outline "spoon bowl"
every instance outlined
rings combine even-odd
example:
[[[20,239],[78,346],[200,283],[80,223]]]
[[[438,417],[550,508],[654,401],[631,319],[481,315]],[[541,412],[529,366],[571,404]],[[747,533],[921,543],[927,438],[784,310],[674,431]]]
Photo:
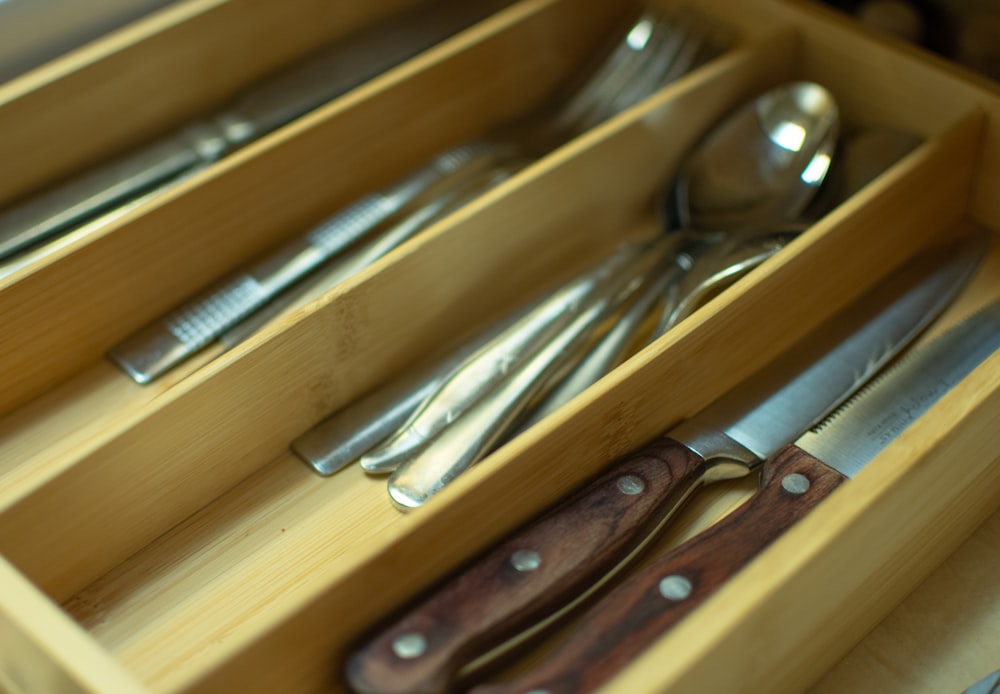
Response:
[[[677,276],[672,301],[664,310],[653,336],[658,336],[687,316],[719,292],[774,255],[815,221],[859,191],[917,147],[923,141],[915,134],[884,126],[864,128],[844,137],[821,191],[800,214],[799,221],[780,222],[772,226],[750,227],[744,230],[712,233],[696,232],[705,242],[699,245],[689,244],[683,259],[685,271]]]
[[[773,226],[784,222],[798,220],[825,180],[837,144],[840,120],[837,104],[828,89],[811,82],[792,82],[767,91],[734,112],[708,133],[681,165],[669,195],[667,220],[673,219],[678,227],[701,231],[730,231]]]

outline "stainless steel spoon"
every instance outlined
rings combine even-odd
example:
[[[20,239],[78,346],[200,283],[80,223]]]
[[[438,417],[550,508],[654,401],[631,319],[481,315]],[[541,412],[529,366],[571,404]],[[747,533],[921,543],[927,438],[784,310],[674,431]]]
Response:
[[[819,218],[848,199],[917,147],[922,140],[916,134],[885,126],[878,126],[863,129],[845,136],[821,191],[804,209],[797,221],[785,222],[770,228],[753,228],[728,234],[718,246],[710,248],[699,258],[690,260],[690,268],[681,281],[675,305],[664,312],[660,323],[653,334],[654,338],[662,334],[722,290],[775,254]]]
[[[580,79],[552,101],[552,105],[496,134],[501,147],[509,148],[511,153],[532,156],[545,152],[646,97],[722,52],[731,42],[726,28],[690,10],[672,16],[647,11],[630,20],[595,66],[583,72]],[[363,400],[339,410],[294,441],[292,448],[320,474],[331,475],[379,441],[392,435],[424,397],[441,385],[454,365],[448,356],[443,363],[428,366],[386,385]],[[219,339],[226,345],[236,344],[287,308],[284,304],[303,301],[288,291],[286,301],[276,301],[223,334]],[[314,296],[343,278],[339,262],[303,289],[303,295]]]
[[[759,96],[721,121],[685,160],[671,189],[681,220],[699,223],[709,232],[685,231],[682,255],[704,255],[720,241],[719,229],[755,229],[770,226],[801,214],[817,191],[827,172],[836,141],[840,116],[832,96],[821,86],[803,81],[780,86]],[[418,507],[485,452],[483,440],[494,442],[512,430],[527,404],[527,397],[515,397],[509,385],[469,399],[469,406],[475,403],[476,425],[451,421],[448,434],[432,437],[446,426],[421,437],[419,449],[402,445],[405,431],[414,429],[425,412],[436,409],[437,393],[426,400],[397,436],[375,451],[382,469],[395,469],[388,483],[390,497],[400,508]],[[566,349],[540,352],[523,369],[543,377],[563,361]],[[538,386],[525,378],[522,393]],[[481,429],[490,427],[489,438]],[[574,345],[577,354],[583,345]]]
[[[659,291],[661,309],[659,322],[649,335],[647,342],[654,340],[724,289],[770,258],[812,223],[859,191],[918,146],[922,140],[916,134],[885,126],[866,127],[843,137],[821,190],[802,214],[802,222],[718,236],[725,239],[719,246],[703,246],[701,256],[678,255],[675,264],[657,280],[657,285],[646,291]],[[626,345],[635,343],[636,335],[647,315],[624,315],[619,325],[592,349],[580,365],[530,416],[528,424],[534,423],[561,406],[612,369],[630,353]],[[651,307],[655,302],[650,298],[647,305]],[[633,306],[631,313],[641,310]]]

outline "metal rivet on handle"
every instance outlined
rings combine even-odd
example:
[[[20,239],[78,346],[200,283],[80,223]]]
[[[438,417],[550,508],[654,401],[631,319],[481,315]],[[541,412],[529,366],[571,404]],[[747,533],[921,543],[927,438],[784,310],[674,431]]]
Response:
[[[517,571],[524,572],[528,572],[537,569],[541,564],[541,558],[539,554],[532,550],[518,550],[511,555],[510,562]]]
[[[792,494],[799,495],[808,491],[810,487],[810,483],[807,477],[798,473],[792,473],[783,477],[781,485],[784,490]]]
[[[668,600],[677,601],[682,600],[688,597],[692,591],[693,586],[690,581],[682,576],[676,574],[668,576],[660,581],[659,588],[661,595]]]
[[[637,495],[644,491],[645,485],[642,479],[637,476],[629,474],[618,478],[617,483],[617,487],[623,494],[630,495]]]
[[[413,659],[419,657],[425,653],[427,649],[427,642],[424,636],[418,633],[411,632],[399,636],[393,641],[392,646],[394,653],[399,657],[405,659]]]

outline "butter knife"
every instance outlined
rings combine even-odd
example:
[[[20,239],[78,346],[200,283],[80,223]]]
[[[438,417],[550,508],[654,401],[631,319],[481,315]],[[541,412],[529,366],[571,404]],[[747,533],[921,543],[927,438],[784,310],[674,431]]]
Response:
[[[422,9],[354,34],[253,85],[221,112],[67,180],[0,212],[0,260],[106,213],[152,189],[163,189],[165,182],[178,181],[220,159],[225,154],[279,127],[342,94],[437,43],[486,15],[488,10],[482,3],[449,2]]]

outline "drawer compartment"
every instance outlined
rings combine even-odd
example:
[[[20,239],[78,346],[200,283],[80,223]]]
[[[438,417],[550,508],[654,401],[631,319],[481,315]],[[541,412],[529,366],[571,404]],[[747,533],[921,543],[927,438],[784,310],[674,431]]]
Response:
[[[711,0],[698,5],[729,23],[737,38],[730,50],[650,98],[555,150],[366,270],[227,352],[209,354],[150,386],[138,386],[101,357],[116,341],[217,276],[440,151],[538,107],[585,58],[615,8],[611,1],[522,0],[194,178],[176,190],[0,286],[0,304],[14,326],[45,325],[7,340],[0,366],[13,381],[0,429],[0,586],[0,642],[17,643],[16,656],[0,656],[0,672],[21,688],[57,680],[74,691],[337,691],[343,657],[361,632],[596,473],[610,460],[654,437],[726,392],[911,256],[977,226],[1000,231],[1000,212],[992,192],[1000,156],[993,134],[1000,103],[995,91],[913,52],[866,35],[832,13],[777,0]],[[848,131],[881,124],[917,132],[924,143],[754,271],[548,419],[497,450],[422,508],[404,516],[390,505],[382,478],[366,477],[357,465],[320,479],[288,450],[289,443],[324,417],[557,284],[627,238],[658,232],[652,201],[708,126],[754,94],[789,79],[814,79],[835,93]],[[872,463],[611,684],[622,691],[798,690],[811,684],[977,526],[1000,500],[1000,471],[995,464],[1000,361],[994,356]],[[752,481],[724,485],[688,511],[655,552],[671,546],[745,497]],[[943,325],[1000,294],[996,247]],[[142,278],[143,287],[114,305],[67,317],[53,308],[53,298],[92,289],[84,303],[104,306]],[[138,46],[178,30],[164,26]]]

